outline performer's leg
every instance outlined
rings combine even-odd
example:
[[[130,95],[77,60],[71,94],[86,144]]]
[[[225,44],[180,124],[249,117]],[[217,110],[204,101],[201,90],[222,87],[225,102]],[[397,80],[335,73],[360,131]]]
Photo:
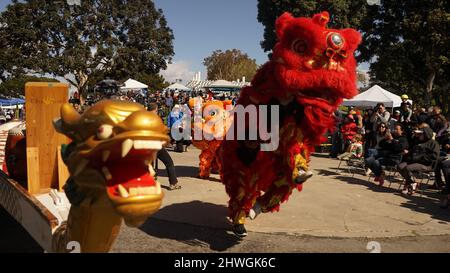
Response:
[[[211,168],[211,173],[216,174],[218,174],[220,169],[219,166],[219,164],[217,156],[216,155],[212,161]]]
[[[199,177],[202,178],[209,178],[210,175],[211,165],[214,158],[215,153],[214,153],[208,148],[209,149],[202,150],[202,151],[199,157]]]
[[[265,213],[268,212],[278,210],[282,202],[287,200],[292,193],[293,189],[297,187],[297,186],[290,183],[287,183],[285,179],[284,179],[272,184],[266,193],[258,198],[257,197],[257,202],[261,209],[261,212]]]

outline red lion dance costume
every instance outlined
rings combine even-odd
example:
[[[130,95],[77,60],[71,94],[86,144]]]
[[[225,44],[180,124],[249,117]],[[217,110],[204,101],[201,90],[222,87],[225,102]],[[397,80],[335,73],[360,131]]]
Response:
[[[220,167],[220,162],[217,155],[217,152],[224,138],[228,128],[230,125],[229,112],[227,111],[227,107],[232,105],[232,102],[228,100],[224,101],[208,101],[201,103],[200,108],[203,118],[200,122],[193,122],[193,133],[196,129],[202,132],[202,136],[208,134],[215,137],[211,140],[205,140],[207,139],[197,140],[193,139],[192,144],[201,151],[199,158],[199,177],[203,179],[209,178],[211,172],[214,173],[219,173]],[[189,100],[189,105],[192,110],[195,108],[196,98],[194,98]]]
[[[301,192],[303,182],[313,174],[308,171],[309,157],[315,145],[324,141],[322,135],[328,130],[332,130],[335,122],[334,112],[344,99],[357,95],[354,52],[361,41],[361,35],[353,29],[336,30],[326,28],[330,17],[326,11],[309,18],[294,18],[290,13],[285,13],[276,20],[276,32],[278,41],[273,50],[272,60],[266,63],[257,73],[250,86],[243,89],[237,104],[245,106],[252,105],[279,105],[280,112],[279,129],[279,145],[277,149],[269,152],[260,150],[261,140],[251,141],[227,140],[223,142],[220,153],[222,164],[221,177],[229,197],[229,216],[234,225],[233,232],[243,238],[246,234],[244,222],[247,216],[253,219],[260,212],[278,211],[281,203],[287,201],[295,187]]]

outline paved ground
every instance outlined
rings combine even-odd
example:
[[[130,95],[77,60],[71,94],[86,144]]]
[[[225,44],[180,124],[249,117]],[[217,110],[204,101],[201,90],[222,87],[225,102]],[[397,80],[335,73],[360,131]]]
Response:
[[[177,191],[165,191],[164,206],[139,229],[134,229],[123,226],[112,252],[369,252],[366,245],[372,241],[379,242],[382,252],[450,252],[450,210],[443,210],[438,207],[439,195],[432,191],[425,191],[423,196],[403,196],[397,192],[397,183],[380,188],[361,175],[352,176],[337,170],[338,161],[318,155],[313,158],[312,165],[315,176],[306,183],[303,192],[295,192],[287,203],[283,204],[280,212],[261,215],[254,221],[248,221],[249,236],[241,241],[237,240],[229,230],[230,226],[225,217],[227,198],[223,186],[216,175],[209,180],[202,180],[195,178],[197,174],[198,150],[192,149],[186,154],[171,153],[176,164],[180,182],[183,188]],[[10,250],[3,242],[11,237],[5,236],[4,228],[0,227],[0,252]],[[28,247],[31,243],[22,240],[24,245],[15,244],[14,251],[33,251],[38,249]],[[165,174],[164,166],[160,163],[159,180],[163,186],[168,184]],[[14,232],[11,227],[7,232]]]
[[[358,174],[353,177],[345,172],[337,170],[338,161],[319,155],[313,157],[312,167],[316,175],[307,183],[301,193],[295,192],[287,203],[282,205],[281,212],[261,215],[255,221],[248,221],[249,236],[242,241],[238,241],[229,230],[230,225],[225,217],[227,197],[217,175],[208,180],[195,179],[197,172],[196,166],[198,151],[194,149],[187,153],[180,154],[172,153],[176,166],[182,189],[178,191],[166,191],[163,207],[139,230],[123,227],[116,243],[112,251],[117,252],[139,251],[148,252],[205,252],[216,251],[239,252],[368,252],[367,243],[373,241],[379,242],[383,252],[450,252],[450,211],[440,209],[438,205],[440,196],[434,191],[425,191],[423,196],[404,196],[398,193],[398,182],[394,182],[390,187],[380,187],[368,181],[367,177]],[[159,180],[163,185],[169,185],[162,165]]]

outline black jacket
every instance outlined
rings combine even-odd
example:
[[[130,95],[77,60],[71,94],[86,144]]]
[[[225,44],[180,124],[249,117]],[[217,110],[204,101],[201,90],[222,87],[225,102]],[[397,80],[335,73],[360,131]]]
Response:
[[[403,151],[409,148],[408,139],[404,136],[399,136],[390,141],[383,139],[379,144],[380,147],[379,156],[384,157],[390,158],[393,162],[400,163],[402,159],[402,155]]]
[[[440,150],[440,146],[438,142],[432,139],[433,133],[432,129],[427,127],[428,128],[423,128],[423,132],[425,137],[425,142],[417,145],[414,147],[410,159],[409,157],[408,163],[417,163],[422,164],[427,166],[431,166],[433,162],[437,160],[439,156]]]

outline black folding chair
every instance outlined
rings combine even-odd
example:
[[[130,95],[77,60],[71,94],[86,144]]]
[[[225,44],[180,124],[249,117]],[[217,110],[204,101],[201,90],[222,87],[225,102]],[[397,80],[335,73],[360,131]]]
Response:
[[[422,182],[426,181],[424,184],[428,186],[430,181],[434,181],[435,179],[435,171],[437,167],[438,161],[439,160],[434,160],[436,161],[433,161],[429,169],[422,171],[412,171],[413,177],[418,180],[416,181],[417,185],[416,191],[420,191],[420,196],[424,195],[423,194],[423,189],[421,189],[421,187],[424,183]],[[406,181],[407,180],[403,178],[402,182],[400,183],[399,190]]]

